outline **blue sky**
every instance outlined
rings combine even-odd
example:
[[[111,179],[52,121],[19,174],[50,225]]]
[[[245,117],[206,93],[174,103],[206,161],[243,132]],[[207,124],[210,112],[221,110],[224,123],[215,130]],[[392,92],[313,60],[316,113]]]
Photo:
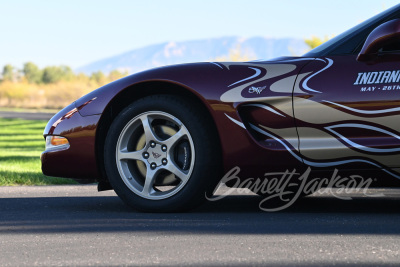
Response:
[[[225,36],[239,36],[246,37],[257,36],[306,38],[312,36],[336,35],[366,19],[400,2],[392,0],[338,0],[332,1],[318,0],[237,0],[146,0],[114,0],[110,1],[94,0],[70,0],[66,1],[38,0],[0,0],[0,23],[2,30],[0,41],[0,67],[9,63],[21,69],[23,62],[32,61],[40,66],[65,64],[75,68],[94,61],[148,45],[170,41],[180,41]]]

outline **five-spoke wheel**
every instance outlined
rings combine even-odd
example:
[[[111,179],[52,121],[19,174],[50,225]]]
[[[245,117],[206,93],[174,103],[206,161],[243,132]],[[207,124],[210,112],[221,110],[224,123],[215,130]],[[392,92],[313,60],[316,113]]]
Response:
[[[177,118],[170,114],[159,111],[150,111],[141,114],[132,119],[121,132],[117,143],[116,156],[117,167],[122,179],[131,190],[143,198],[152,199],[160,199],[169,197],[179,191],[186,183],[190,177],[195,160],[195,150],[191,136],[186,127]]]
[[[134,102],[118,114],[109,128],[105,143],[104,162],[108,180],[118,195],[129,205],[139,210],[157,212],[179,211],[192,208],[204,201],[206,192],[212,191],[220,175],[220,149],[217,132],[210,118],[202,106],[196,103],[188,103],[188,99],[179,96],[163,95],[155,95],[140,99]]]

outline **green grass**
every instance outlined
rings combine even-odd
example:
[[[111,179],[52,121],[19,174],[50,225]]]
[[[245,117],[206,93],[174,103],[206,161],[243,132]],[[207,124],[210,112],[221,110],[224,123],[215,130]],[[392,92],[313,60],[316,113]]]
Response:
[[[13,112],[19,112],[36,113],[40,112],[47,113],[54,113],[54,114],[58,112],[60,110],[58,109],[43,109],[45,108],[39,109],[41,108],[37,109],[22,108],[0,107],[0,111]]]
[[[0,186],[27,185],[69,184],[77,184],[74,180],[68,179],[49,177],[42,174],[41,169],[40,155],[45,147],[45,142],[42,134],[47,121],[40,121],[16,119],[6,119],[0,118]]]

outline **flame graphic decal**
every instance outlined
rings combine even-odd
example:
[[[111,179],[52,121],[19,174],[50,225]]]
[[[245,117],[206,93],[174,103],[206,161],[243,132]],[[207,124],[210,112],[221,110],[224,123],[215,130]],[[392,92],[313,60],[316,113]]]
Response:
[[[391,121],[398,117],[389,117],[396,114],[400,116],[400,108],[395,108],[376,110],[367,110],[357,109],[326,100],[321,103],[300,97],[292,97],[292,92],[315,93],[322,93],[308,86],[309,81],[322,72],[328,69],[334,64],[333,59],[314,59],[322,61],[327,64],[319,71],[312,73],[305,73],[298,75],[291,72],[295,69],[295,65],[288,64],[291,62],[311,59],[305,58],[283,61],[278,64],[257,65],[251,68],[256,72],[247,78],[239,80],[229,85],[229,90],[220,96],[220,100],[226,102],[257,102],[243,105],[259,108],[269,112],[271,117],[276,116],[286,119],[291,118],[299,122],[298,127],[284,128],[275,127],[266,121],[265,125],[248,123],[246,124],[225,114],[228,119],[242,128],[246,130],[246,125],[254,131],[274,140],[278,143],[296,159],[312,167],[331,167],[351,163],[364,163],[381,169],[394,177],[400,179],[400,174],[390,168],[398,165],[397,160],[392,154],[400,152],[400,134],[391,128]],[[263,94],[252,98],[243,96],[242,92],[250,86],[254,86],[261,81],[266,81],[274,78],[274,82],[269,82],[269,92],[288,94],[288,96],[270,96]],[[297,130],[301,136],[299,144],[282,134],[290,130]],[[296,106],[308,108],[296,110],[294,115],[290,103]],[[263,76],[261,68],[265,68],[266,72]],[[386,120],[382,120],[381,116],[385,116]],[[228,70],[230,65],[224,65]],[[316,116],[316,111],[322,116]],[[282,79],[275,79],[281,75]]]

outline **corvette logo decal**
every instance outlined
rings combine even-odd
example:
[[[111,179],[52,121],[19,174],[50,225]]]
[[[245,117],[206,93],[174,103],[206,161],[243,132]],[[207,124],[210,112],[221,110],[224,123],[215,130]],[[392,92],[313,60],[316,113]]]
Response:
[[[307,73],[308,77],[301,83],[302,87],[300,90],[303,92],[322,93],[309,87],[308,83],[312,78],[331,67],[333,64],[333,60],[329,58],[322,59],[318,58],[317,59],[311,58],[305,58],[303,59],[299,59],[283,61],[279,64],[255,64],[252,62],[241,64],[242,65],[253,64],[247,67],[256,72],[248,77],[235,82],[227,86],[229,87],[234,87],[221,95],[220,100],[223,102],[235,102],[258,101],[268,100],[272,97],[247,97],[242,95],[244,90],[251,94],[256,93],[256,95],[260,95],[263,90],[268,88],[253,86],[257,83],[288,74],[296,69],[296,65],[286,64],[293,61],[312,60],[318,60],[323,62],[327,65],[315,73]],[[274,83],[278,83],[286,79],[296,77],[295,75],[290,77],[284,77]],[[222,64],[229,70],[231,65],[235,65],[237,64],[227,63],[229,64]],[[264,75],[262,70],[267,71]],[[292,89],[288,93],[292,94]],[[270,87],[274,87],[273,83]],[[244,85],[243,82],[247,82]]]
[[[258,100],[259,101],[263,100],[270,99],[270,97],[264,97],[248,98],[242,96],[242,91],[256,83],[261,81],[270,79],[279,76],[289,73],[294,70],[295,70],[296,66],[291,64],[273,64],[269,65],[259,65],[257,69],[254,67],[248,67],[256,72],[255,74],[247,78],[243,79],[228,86],[229,87],[246,81],[251,80],[251,81],[239,86],[235,87],[221,95],[220,99],[224,102],[231,102],[250,101],[248,100],[254,101]],[[263,76],[261,73],[261,68],[267,71]]]
[[[253,86],[249,88],[248,92],[251,93],[255,93],[260,94],[266,87],[267,86],[259,87],[255,87]]]

